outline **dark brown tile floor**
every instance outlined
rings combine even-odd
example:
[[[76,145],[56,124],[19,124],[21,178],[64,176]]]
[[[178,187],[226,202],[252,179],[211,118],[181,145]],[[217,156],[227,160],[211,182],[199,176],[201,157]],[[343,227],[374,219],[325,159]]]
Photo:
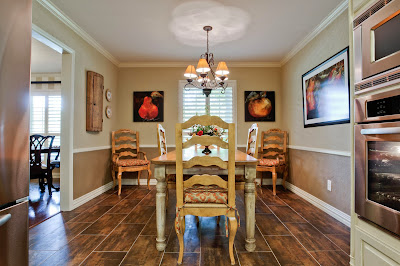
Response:
[[[41,192],[39,186],[38,179],[30,180],[29,191],[29,213],[28,211],[29,219],[29,226],[31,227],[42,222],[52,216],[60,212],[60,192],[52,189],[52,196],[49,195],[47,185],[44,192]],[[59,180],[54,180],[54,186],[59,188]]]
[[[158,252],[155,247],[156,226],[155,205],[155,188],[149,191],[146,187],[136,186],[124,186],[122,196],[117,196],[114,191],[108,191],[71,212],[63,212],[30,229],[30,265],[176,265],[179,247],[173,224],[175,213],[175,191],[171,190],[166,222],[168,243],[165,252]],[[291,192],[278,188],[277,196],[273,196],[270,187],[264,187],[259,191],[256,206],[256,252],[248,253],[244,248],[245,230],[245,222],[243,192],[237,191],[237,204],[241,219],[241,225],[235,238],[235,258],[238,265],[349,265],[350,237],[350,229]],[[230,265],[228,250],[228,240],[225,236],[224,218],[217,226],[215,217],[201,217],[199,227],[192,215],[186,218],[184,265]]]

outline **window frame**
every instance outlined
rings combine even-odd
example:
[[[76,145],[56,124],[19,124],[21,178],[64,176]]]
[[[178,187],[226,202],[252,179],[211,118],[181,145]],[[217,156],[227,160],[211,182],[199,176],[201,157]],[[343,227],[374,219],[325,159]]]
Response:
[[[237,84],[236,80],[229,80],[225,83],[227,83],[227,87],[231,87],[232,89],[232,102],[233,100],[232,106],[233,110],[232,111],[233,118],[232,120],[235,125],[235,144],[237,148],[237,131],[238,133],[237,124]],[[185,80],[180,80],[178,86],[178,119],[179,123],[183,123],[183,93],[184,87],[188,82]]]

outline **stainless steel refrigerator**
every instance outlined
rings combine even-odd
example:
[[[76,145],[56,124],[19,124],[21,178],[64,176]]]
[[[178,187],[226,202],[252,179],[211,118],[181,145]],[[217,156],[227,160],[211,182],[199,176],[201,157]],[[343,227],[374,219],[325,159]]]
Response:
[[[0,265],[28,265],[28,204],[29,182],[29,97],[30,73],[32,4],[30,0],[0,0],[0,7]]]

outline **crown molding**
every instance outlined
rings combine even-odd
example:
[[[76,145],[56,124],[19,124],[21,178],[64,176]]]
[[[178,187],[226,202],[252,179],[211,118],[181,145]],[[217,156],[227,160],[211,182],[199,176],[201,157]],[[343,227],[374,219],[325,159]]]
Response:
[[[337,18],[348,8],[348,4],[349,0],[345,0],[339,4],[320,24],[301,41],[284,57],[280,63],[281,66],[285,65],[289,60],[293,57],[321,32]]]
[[[150,67],[148,68],[155,67],[186,67],[191,64],[193,64],[193,62],[186,62],[180,61],[182,62],[127,62],[121,63],[117,66],[121,68]],[[228,62],[229,67],[281,67],[281,63],[279,62]]]
[[[45,8],[57,18],[61,21],[71,29],[78,35],[92,46],[115,65],[118,66],[120,63],[116,58],[103,47],[92,37],[86,32],[77,24],[56,6],[48,0],[36,0],[37,2]]]

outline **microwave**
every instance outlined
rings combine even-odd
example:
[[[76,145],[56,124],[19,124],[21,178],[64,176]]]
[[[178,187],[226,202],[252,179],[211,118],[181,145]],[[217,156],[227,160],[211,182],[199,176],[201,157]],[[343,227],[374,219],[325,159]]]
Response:
[[[400,83],[400,0],[381,0],[376,2],[360,15],[353,21],[354,52],[355,82],[355,94],[367,91],[399,83]]]

